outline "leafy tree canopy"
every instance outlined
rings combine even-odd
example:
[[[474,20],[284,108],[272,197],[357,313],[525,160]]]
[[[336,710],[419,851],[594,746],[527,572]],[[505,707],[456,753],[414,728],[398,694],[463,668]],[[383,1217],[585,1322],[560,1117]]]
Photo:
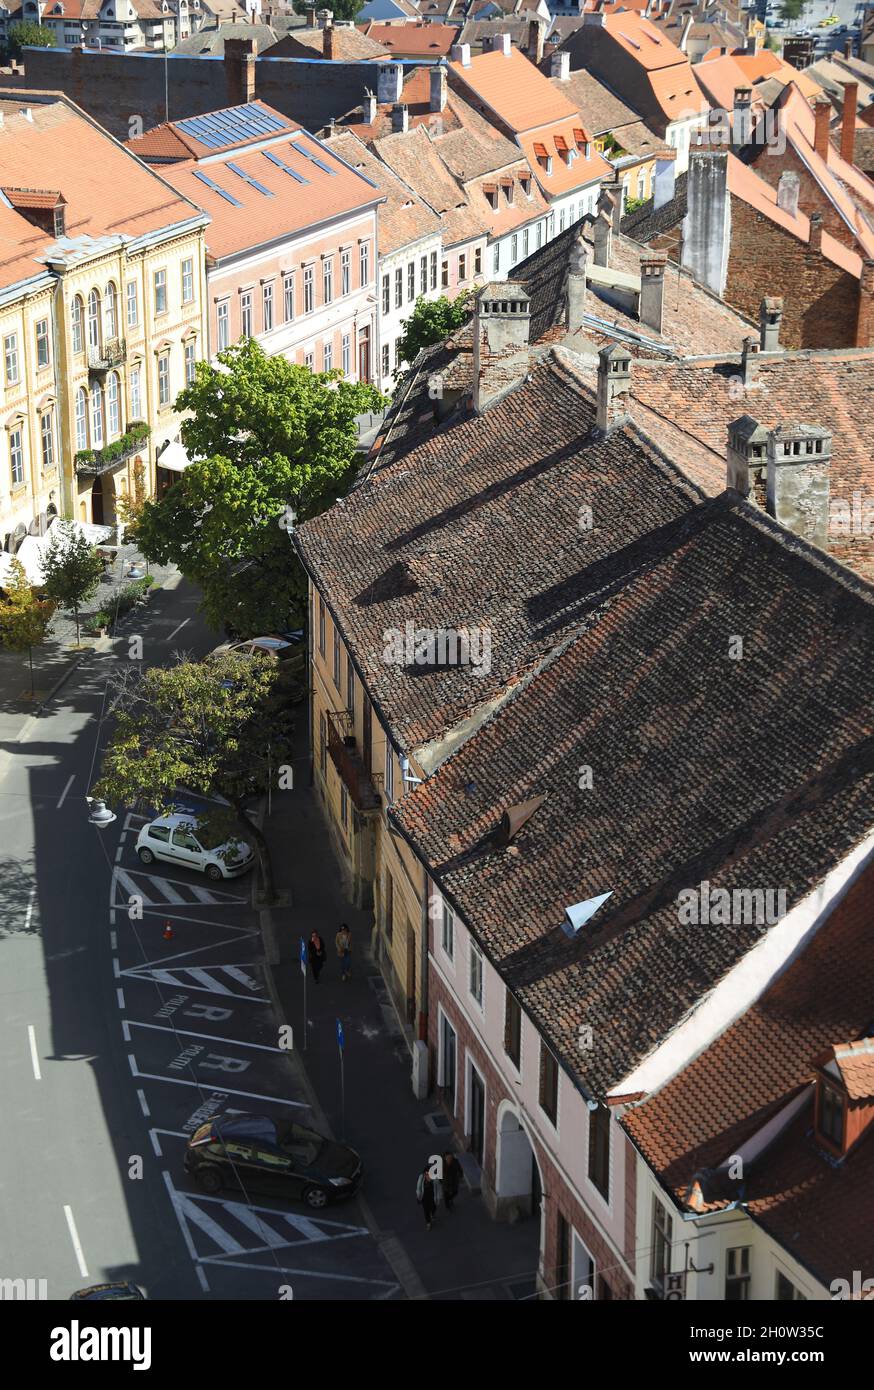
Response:
[[[69,522],[57,521],[52,527],[47,546],[42,559],[43,582],[41,587],[48,598],[54,600],[57,605],[74,613],[78,644],[79,638],[79,614],[81,606],[95,593],[104,570],[103,561],[93,546]]]
[[[5,596],[0,599],[0,639],[7,648],[17,653],[29,652],[32,690],[33,686],[32,648],[41,644],[47,633],[55,608],[55,603],[51,600],[38,598],[27,579],[24,568],[19,560],[13,559],[10,576],[4,583]]]
[[[331,9],[335,20],[355,20],[366,0],[331,0],[330,5],[325,7]],[[294,12],[304,16],[310,8],[321,8],[321,6],[309,6],[302,0],[294,0]]]
[[[17,59],[21,54],[22,48],[26,46],[41,47],[56,47],[55,35],[49,28],[34,21],[19,21],[10,25],[8,29],[7,46],[9,54]]]
[[[356,415],[381,408],[384,400],[372,385],[347,383],[338,372],[315,374],[278,356],[269,358],[254,340],[244,340],[219,355],[220,368],[199,362],[195,381],[177,398],[177,408],[193,413],[182,425],[182,441],[192,461],[162,500],[146,502],[137,521],[137,544],[151,561],[174,563],[202,588],[204,613],[216,627],[225,623],[247,636],[300,623],[306,583],[289,543],[288,528],[324,510],[349,486],[357,465]]]
[[[398,359],[411,364],[422,348],[438,342],[466,321],[470,312],[467,294],[461,294],[453,301],[444,296],[431,301],[418,297],[412,315],[404,322],[404,330],[397,343]]]
[[[783,0],[780,13],[782,18],[789,20],[795,20],[801,15],[805,4],[805,0]]]

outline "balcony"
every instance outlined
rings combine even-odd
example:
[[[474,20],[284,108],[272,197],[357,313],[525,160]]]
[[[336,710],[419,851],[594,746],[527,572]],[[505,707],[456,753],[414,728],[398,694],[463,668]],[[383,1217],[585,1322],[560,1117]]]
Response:
[[[112,368],[120,366],[126,359],[126,340],[117,338],[106,341],[102,346],[89,346],[88,353],[88,368],[91,373],[102,373]]]
[[[368,772],[358,751],[353,729],[353,722],[348,710],[327,712],[328,751],[332,761],[356,809],[360,812],[378,811],[381,803],[372,775]]]
[[[143,422],[130,426],[128,431],[119,438],[110,442],[100,449],[89,449],[78,451],[75,456],[75,469],[78,476],[100,476],[115,470],[146,447],[150,432],[149,426]]]

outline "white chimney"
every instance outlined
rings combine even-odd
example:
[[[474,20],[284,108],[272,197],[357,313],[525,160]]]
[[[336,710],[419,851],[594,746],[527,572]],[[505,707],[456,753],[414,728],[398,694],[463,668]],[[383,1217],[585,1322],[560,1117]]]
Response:
[[[778,183],[776,193],[778,206],[794,218],[797,216],[800,190],[800,179],[798,174],[785,169],[781,174]]]
[[[409,127],[409,113],[407,103],[400,102],[394,104],[392,108],[392,131],[398,133],[404,133],[408,131]]]
[[[469,67],[471,63],[471,53],[470,44],[465,43],[452,46],[450,55],[453,62],[458,62],[464,67]]]
[[[393,105],[400,100],[403,86],[403,66],[399,63],[378,63],[377,89],[378,101],[380,105]]]
[[[365,124],[371,124],[376,120],[377,108],[377,101],[376,97],[369,89],[365,94],[364,100],[362,104],[363,120]]]
[[[627,420],[627,402],[631,380],[631,354],[617,343],[600,349],[598,357],[597,386],[597,411],[596,420],[598,429],[605,433]]]
[[[551,76],[555,79],[562,81],[569,81],[570,71],[570,53],[566,51],[562,51],[552,55],[551,62]]]

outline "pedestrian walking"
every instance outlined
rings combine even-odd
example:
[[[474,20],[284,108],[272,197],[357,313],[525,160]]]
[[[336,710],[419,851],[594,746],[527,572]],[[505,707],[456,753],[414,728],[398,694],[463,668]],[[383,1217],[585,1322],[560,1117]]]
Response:
[[[351,973],[351,932],[347,924],[342,923],[336,935],[335,940],[336,950],[341,963],[341,977],[343,981],[347,980]]]
[[[319,977],[326,960],[326,952],[323,940],[317,932],[313,930],[308,945],[308,956],[315,982],[319,983]]]
[[[453,1203],[459,1192],[461,1167],[452,1151],[446,1151],[443,1156],[443,1175],[442,1180],[443,1194],[447,1211],[452,1211]]]
[[[417,1199],[422,1207],[427,1229],[431,1230],[437,1207],[442,1203],[442,1186],[440,1180],[432,1177],[429,1162],[419,1176],[416,1189]]]

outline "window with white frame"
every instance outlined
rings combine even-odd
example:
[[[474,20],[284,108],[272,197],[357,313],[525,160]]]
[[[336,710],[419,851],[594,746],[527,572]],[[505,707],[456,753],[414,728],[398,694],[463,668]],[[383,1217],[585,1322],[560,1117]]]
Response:
[[[415,298],[416,288],[415,290],[416,283],[415,270],[416,272],[415,261],[410,261],[407,267],[407,301],[412,302]]]
[[[40,424],[42,459],[42,467],[44,472],[48,472],[54,468],[54,443],[53,414],[51,410],[41,413]]]
[[[500,243],[495,243],[493,250],[493,273],[496,274],[500,272],[500,254],[501,250]]]
[[[385,791],[387,800],[390,805],[394,801],[394,752],[390,740],[386,737],[385,760]]]
[[[17,333],[13,333],[4,337],[4,361],[6,386],[17,385],[20,379],[20,371]]]
[[[466,280],[467,270],[467,260],[466,253],[461,253],[458,257],[458,276],[459,282]]]
[[[155,270],[153,276],[154,298],[154,311],[157,316],[167,312],[167,274],[165,269]]]
[[[170,362],[169,353],[164,352],[158,358],[158,388],[159,406],[164,407],[170,405]]]
[[[474,249],[474,275],[482,275],[483,259],[483,249],[481,246]]]
[[[342,250],[341,255],[341,295],[345,296],[349,294],[351,289],[351,258],[349,250]]]
[[[83,322],[84,316],[84,308],[81,296],[75,295],[71,304],[71,316],[72,350],[74,354],[81,353],[84,347]]]
[[[11,482],[13,488],[23,485],[24,479],[23,428],[17,424],[9,430],[9,443]]]
[[[588,1176],[590,1181],[605,1201],[609,1202],[610,1188],[610,1111],[608,1106],[601,1104],[594,1111],[589,1110]]]
[[[665,1275],[670,1272],[673,1223],[671,1215],[655,1193],[652,1199],[652,1211],[650,1265],[650,1281],[658,1290],[663,1287]]]
[[[99,448],[103,445],[104,439],[103,397],[101,385],[95,381],[91,394],[91,439],[92,447]]]
[[[748,1301],[750,1297],[751,1273],[751,1246],[730,1248],[726,1252],[725,1286],[724,1301]]]
[[[105,286],[104,307],[105,339],[110,342],[118,337],[118,296],[115,283],[111,281]]]
[[[284,317],[286,322],[292,322],[295,316],[294,291],[294,278],[293,274],[287,274],[284,278],[283,283],[284,305]]]
[[[450,960],[454,960],[455,936],[455,917],[453,911],[444,900],[442,904],[442,918],[441,943],[443,952]]]
[[[49,324],[48,319],[41,319],[35,323],[35,330],[37,365],[37,370],[47,368],[50,364],[50,353]]]
[[[391,308],[391,284],[389,274],[385,273],[382,277],[382,311],[384,315],[389,315]]]
[[[420,294],[423,295],[427,293],[428,287],[428,261],[427,256],[423,255],[420,260]]]
[[[518,256],[518,234],[514,233],[511,237],[511,263],[515,263]]]
[[[196,353],[195,340],[192,338],[187,340],[184,345],[184,359],[185,381],[186,385],[192,385],[195,379]]]
[[[240,300],[241,324],[241,336],[245,338],[251,338],[253,335],[253,317],[252,294],[251,290],[246,290],[241,293]]]
[[[75,406],[75,427],[76,449],[83,450],[87,448],[88,441],[87,434],[87,394],[84,388],[79,388],[76,393]]]
[[[119,390],[119,380],[116,373],[112,372],[107,376],[106,387],[107,417],[107,430],[109,439],[113,439],[120,433],[121,425]]]
[[[135,366],[130,369],[129,378],[130,400],[130,406],[131,418],[135,420],[140,419],[142,415],[141,402],[141,376],[139,367]]]
[[[225,300],[218,302],[216,306],[217,322],[217,350],[222,351],[229,347],[230,340],[229,317],[229,302]]]
[[[324,342],[323,347],[323,370],[326,372],[333,370],[333,343],[329,340]]]
[[[327,305],[331,303],[333,299],[333,257],[325,257],[322,262],[323,278],[323,303]]]
[[[342,370],[345,377],[349,376],[351,368],[351,336],[345,333],[342,338]]]
[[[394,305],[396,309],[402,307],[403,301],[403,267],[396,267],[394,274]]]
[[[430,289],[433,290],[437,288],[438,268],[438,254],[436,250],[430,253]]]
[[[99,351],[101,344],[101,304],[99,292],[93,288],[88,295],[87,322],[87,333],[89,349]]]
[[[181,264],[181,277],[182,303],[186,305],[192,303],[194,299],[194,263],[192,258],[185,258]]]
[[[360,286],[365,287],[369,281],[369,244],[366,242],[362,242],[359,247],[360,279]]]
[[[314,365],[315,359],[313,350],[307,350],[304,354],[304,366],[311,371],[314,371]]]
[[[304,313],[309,314],[313,312],[315,303],[314,298],[314,277],[313,268],[311,265],[304,268],[303,275],[303,281]]]
[[[126,286],[126,322],[128,327],[136,327],[138,324],[138,290],[136,281],[129,281]]]
[[[262,286],[262,301],[263,331],[266,333],[272,331],[274,325],[273,302],[273,283],[267,283]]]
[[[333,631],[332,660],[332,671],[334,683],[339,692],[341,689],[341,647],[339,635],[335,624]]]
[[[390,348],[388,344],[383,344],[381,349],[382,361],[382,373],[383,377],[388,376],[390,369]]]
[[[481,1009],[483,1006],[483,954],[471,938],[469,944],[469,991],[471,996]]]
[[[776,1272],[775,1285],[775,1301],[807,1301],[806,1295],[802,1293],[779,1268]]]

